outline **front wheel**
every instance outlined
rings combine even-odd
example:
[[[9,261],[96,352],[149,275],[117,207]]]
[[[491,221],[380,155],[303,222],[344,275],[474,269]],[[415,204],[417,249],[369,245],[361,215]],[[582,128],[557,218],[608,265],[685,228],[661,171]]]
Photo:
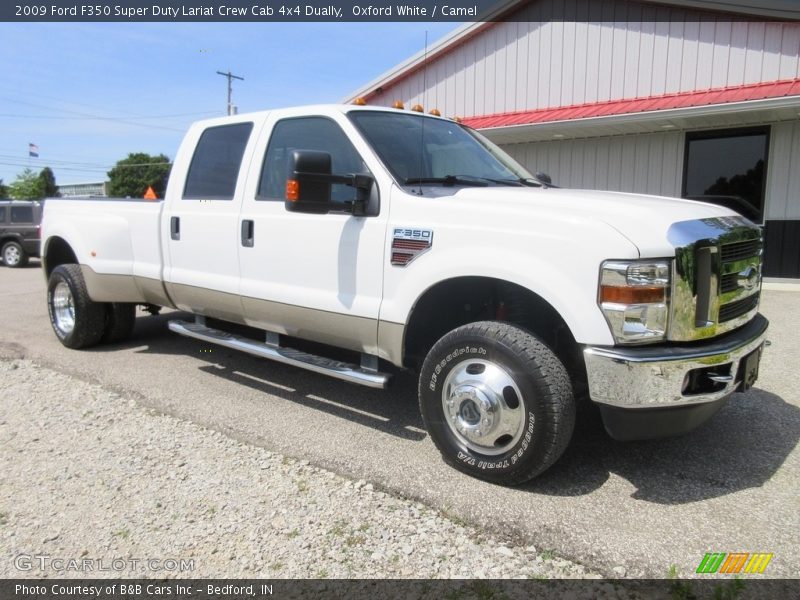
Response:
[[[420,410],[428,432],[446,462],[469,475],[504,485],[517,485],[529,480],[546,470],[562,455],[572,435],[575,419],[575,405],[571,384],[564,365],[548,347],[527,331],[506,323],[488,321],[468,324],[451,331],[437,342],[426,357],[420,376],[419,387]]]
[[[49,277],[47,297],[49,315],[54,332],[64,346],[75,349],[84,348],[97,344],[104,334],[106,321],[106,306],[102,303],[95,302],[90,299],[79,265],[65,264],[55,268]]]
[[[11,241],[3,245],[2,250],[2,259],[6,266],[10,268],[19,268],[27,265],[29,257],[22,247],[18,242]]]

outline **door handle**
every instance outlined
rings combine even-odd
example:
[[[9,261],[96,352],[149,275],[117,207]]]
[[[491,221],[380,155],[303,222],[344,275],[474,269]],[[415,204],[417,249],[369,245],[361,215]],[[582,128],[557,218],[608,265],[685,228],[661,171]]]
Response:
[[[254,220],[242,220],[241,225],[241,240],[242,246],[247,247],[254,247]]]
[[[172,240],[180,240],[180,217],[172,216],[170,222],[170,234]]]

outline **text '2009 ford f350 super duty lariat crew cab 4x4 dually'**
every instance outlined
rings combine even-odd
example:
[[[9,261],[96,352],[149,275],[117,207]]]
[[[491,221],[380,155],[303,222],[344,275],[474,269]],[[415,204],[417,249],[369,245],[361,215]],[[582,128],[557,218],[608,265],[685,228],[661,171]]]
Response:
[[[543,472],[561,456],[573,433],[576,391],[598,404],[609,435],[626,440],[684,433],[712,416],[732,392],[749,388],[756,378],[768,321],[759,314],[762,242],[760,229],[731,210],[690,200],[557,188],[531,174],[478,133],[451,120],[408,111],[360,106],[314,106],[238,115],[193,124],[179,149],[162,203],[130,200],[53,200],[46,203],[42,239],[49,311],[54,331],[65,347],[82,348],[127,337],[133,328],[136,303],[175,308],[194,314],[193,321],[172,320],[171,331],[378,389],[388,385],[387,364],[419,370],[419,404],[427,431],[447,462],[470,475],[503,484],[519,484]],[[328,346],[354,353],[351,363],[325,356]]]

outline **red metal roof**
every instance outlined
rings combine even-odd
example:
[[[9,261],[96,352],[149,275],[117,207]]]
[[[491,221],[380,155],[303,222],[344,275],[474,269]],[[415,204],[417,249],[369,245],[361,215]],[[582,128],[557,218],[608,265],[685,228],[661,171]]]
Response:
[[[492,128],[616,115],[701,106],[706,106],[761,99],[800,95],[800,79],[778,81],[696,91],[583,104],[527,111],[503,113],[465,118],[463,122],[471,127],[479,129]]]

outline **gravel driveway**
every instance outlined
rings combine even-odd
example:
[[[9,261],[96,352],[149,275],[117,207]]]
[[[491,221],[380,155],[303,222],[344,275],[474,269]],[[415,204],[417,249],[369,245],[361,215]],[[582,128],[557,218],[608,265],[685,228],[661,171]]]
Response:
[[[246,577],[293,578],[442,577],[513,578],[592,577],[583,566],[494,538],[413,501],[389,495],[362,480],[356,481],[240,442],[185,421],[153,413],[118,394],[24,360],[0,359],[0,463],[0,577],[80,577],[88,574],[57,561],[73,558],[94,566],[89,575],[120,576],[231,578]]]

